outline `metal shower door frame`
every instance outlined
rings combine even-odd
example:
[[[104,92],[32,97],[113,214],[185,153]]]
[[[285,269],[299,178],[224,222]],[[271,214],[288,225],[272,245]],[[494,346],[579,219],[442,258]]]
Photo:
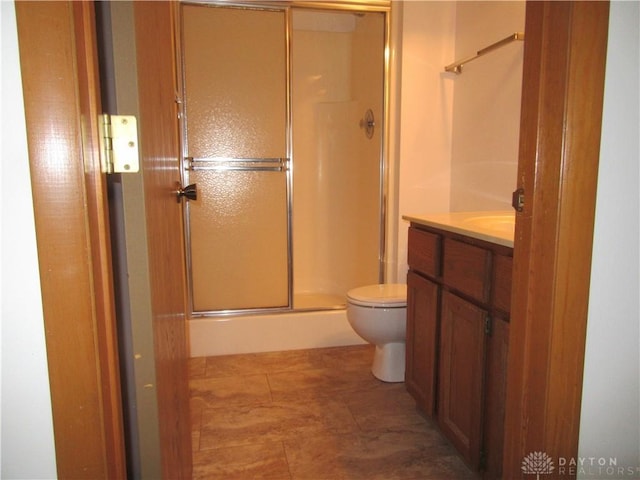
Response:
[[[194,161],[203,160],[190,157],[188,153],[188,143],[186,133],[186,118],[184,110],[185,88],[184,44],[182,32],[182,5],[190,5],[273,11],[284,12],[286,29],[285,33],[286,95],[286,159],[244,159],[250,162],[259,162],[263,160],[280,160],[276,168],[283,169],[286,175],[287,249],[288,305],[281,307],[256,308],[208,311],[194,311],[189,202],[184,202],[183,216],[187,282],[187,300],[190,318],[226,316],[232,315],[285,312],[293,311],[293,178],[295,162],[293,158],[292,105],[291,80],[292,72],[291,60],[292,8],[320,11],[329,11],[376,12],[384,14],[383,84],[383,108],[379,162],[380,173],[379,198],[380,219],[379,224],[379,253],[378,260],[379,268],[378,281],[383,284],[385,277],[387,205],[388,201],[388,171],[389,101],[390,97],[389,84],[390,1],[384,0],[337,2],[311,2],[303,0],[283,1],[195,1],[183,0],[175,5],[177,10],[175,29],[178,47],[176,51],[176,79],[178,87],[176,94],[176,102],[178,106],[179,133],[182,154],[180,158],[181,181],[183,186],[189,184],[190,177],[189,172],[194,169]],[[229,159],[215,159],[224,161]]]

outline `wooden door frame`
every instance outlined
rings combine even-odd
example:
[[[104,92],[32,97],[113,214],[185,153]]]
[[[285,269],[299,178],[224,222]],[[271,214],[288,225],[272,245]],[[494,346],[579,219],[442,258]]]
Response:
[[[28,2],[18,1],[16,10],[35,221],[51,397],[57,470],[59,478],[126,478],[118,355],[116,334],[106,184],[100,165],[97,119],[100,103],[93,2]]]
[[[527,1],[518,180],[518,187],[524,189],[524,210],[516,215],[511,328],[509,346],[503,472],[504,478],[532,478],[522,471],[523,459],[533,451],[550,456],[556,467],[546,478],[574,478],[559,468],[558,458],[577,459],[583,372],[596,190],[602,116],[609,5],[608,1],[589,2]]]

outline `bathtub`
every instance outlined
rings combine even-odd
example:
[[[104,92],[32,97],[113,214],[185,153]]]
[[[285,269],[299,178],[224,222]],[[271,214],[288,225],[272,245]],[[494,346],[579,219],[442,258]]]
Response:
[[[316,348],[362,344],[366,343],[352,329],[346,317],[346,309],[320,311],[292,312],[269,314],[193,318],[189,320],[190,350],[191,357],[214,356],[221,355]]]

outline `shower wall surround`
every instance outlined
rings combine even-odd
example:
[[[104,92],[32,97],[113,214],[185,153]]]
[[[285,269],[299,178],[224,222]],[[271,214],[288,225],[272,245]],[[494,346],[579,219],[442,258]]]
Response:
[[[384,16],[376,13],[358,14],[293,10],[292,42],[293,222],[294,307],[313,302],[312,297],[325,296],[336,305],[344,304],[344,296],[350,288],[378,281],[379,269],[380,197],[380,162],[384,80],[383,48]],[[370,140],[358,124],[367,109],[372,109],[377,117],[377,132]]]

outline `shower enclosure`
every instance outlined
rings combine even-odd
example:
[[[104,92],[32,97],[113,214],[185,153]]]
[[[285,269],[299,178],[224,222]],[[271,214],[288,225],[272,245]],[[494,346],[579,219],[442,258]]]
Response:
[[[271,312],[308,311],[344,308],[346,291],[357,286],[383,281],[385,184],[385,52],[388,28],[387,7],[374,4],[338,4],[307,2],[181,3],[179,24],[181,83],[180,94],[184,184],[197,184],[198,198],[185,206],[185,233],[192,317]]]

